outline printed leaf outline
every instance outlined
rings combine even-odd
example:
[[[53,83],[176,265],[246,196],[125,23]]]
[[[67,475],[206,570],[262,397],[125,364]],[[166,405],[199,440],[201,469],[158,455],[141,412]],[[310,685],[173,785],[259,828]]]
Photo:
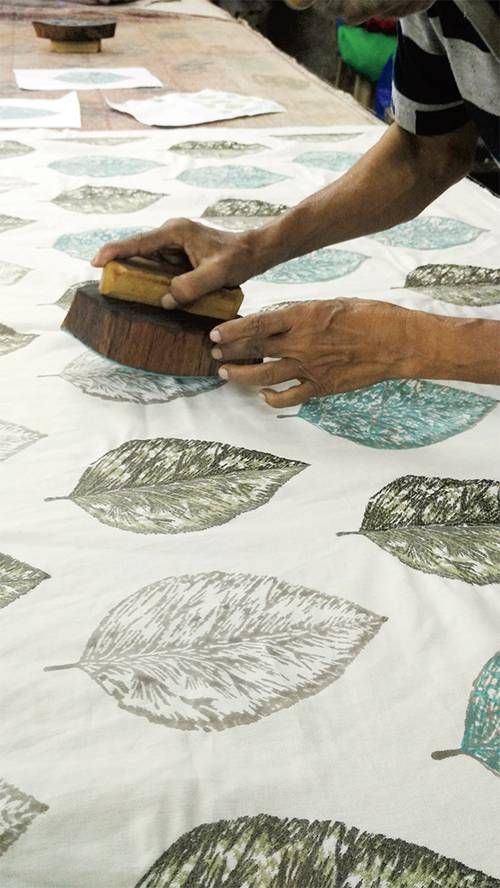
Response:
[[[44,580],[50,578],[50,575],[41,570],[19,560],[7,554],[0,552],[0,609],[37,587]]]
[[[500,482],[486,479],[465,480],[411,475],[405,475],[389,483],[371,497],[366,508],[359,534],[364,536],[405,564],[417,570],[451,579],[457,579],[473,585],[485,585],[500,581]]]
[[[233,230],[249,230],[264,224],[271,217],[280,215],[290,208],[285,204],[275,204],[257,199],[222,198],[206,208],[202,214],[202,218],[208,218],[220,227]]]
[[[292,586],[277,578],[216,571],[163,579],[130,595],[109,611],[91,636],[79,663],[46,668],[50,671],[78,666],[116,700],[121,708],[167,726],[183,730],[221,731],[236,726],[252,723],[319,693],[336,680],[379,630],[385,619],[351,602],[301,586]]]
[[[276,184],[289,178],[289,176],[272,172],[259,167],[236,165],[221,165],[217,166],[208,166],[189,169],[182,172],[176,178],[188,185],[203,188],[244,188],[248,189],[264,187]]]
[[[405,841],[363,831],[339,821],[313,821],[291,818],[283,819],[265,813],[236,819],[203,824],[182,835],[158,859],[137,884],[136,888],[222,888],[228,886],[251,888],[367,888],[411,888],[498,888],[498,880],[427,848]]]
[[[0,261],[0,285],[9,286],[14,284],[21,280],[32,269],[8,262]]]
[[[385,381],[363,388],[331,396],[314,398],[303,404],[296,415],[330,434],[339,436],[365,446],[384,449],[403,449],[430,446],[472,428],[499,404],[495,399],[452,387],[423,380],[394,380]]]
[[[191,157],[218,157],[222,158],[235,155],[241,155],[251,153],[256,153],[265,150],[269,150],[266,145],[255,143],[243,143],[230,140],[197,141],[193,140],[186,140],[170,146],[168,150],[175,153],[186,154]]]
[[[10,230],[20,228],[33,223],[36,220],[28,219],[24,219],[19,217],[15,217],[3,214],[0,214],[0,233]]]
[[[15,841],[26,831],[37,816],[49,810],[49,806],[40,802],[32,796],[26,794],[0,777],[0,857],[4,854]]]
[[[269,283],[280,284],[301,284],[311,282],[320,282],[327,281],[353,273],[367,259],[367,255],[345,250],[323,248],[308,254],[292,259],[284,263],[277,265],[254,279]]]
[[[128,80],[129,77],[121,74],[117,74],[113,72],[93,71],[80,71],[64,72],[54,77],[55,80],[70,84],[91,84],[102,85],[113,84]]]
[[[460,305],[484,306],[500,303],[500,269],[468,265],[448,264],[426,264],[418,267],[408,274],[405,281],[404,288],[416,288],[422,293],[437,300]]]
[[[362,156],[360,153],[352,152],[327,151],[322,150],[318,151],[310,151],[304,152],[298,155],[293,159],[295,163],[310,167],[324,169],[334,172],[343,172],[347,170],[357,162]]]
[[[51,202],[67,210],[87,214],[118,214],[136,212],[152,205],[162,198],[169,195],[151,192],[139,189],[128,189],[112,186],[95,186],[85,185],[78,188],[60,193]]]
[[[356,138],[363,134],[360,130],[359,132],[327,133],[314,133],[278,134],[271,134],[273,139],[278,139],[287,141],[311,143],[335,143]]]
[[[35,339],[37,338],[36,334],[25,334],[19,333],[13,329],[1,323],[0,324],[0,357],[11,352],[28,345]]]
[[[0,176],[0,193],[6,193],[10,191],[34,185],[35,183],[28,181],[18,177],[6,176]]]
[[[73,176],[87,176],[93,178],[115,177],[141,174],[164,165],[145,159],[116,156],[93,155],[95,156],[78,156],[57,160],[48,164],[49,168],[66,175]]]
[[[123,239],[135,236],[145,231],[140,227],[127,227],[125,228],[111,228],[93,229],[61,235],[56,240],[53,245],[53,248],[61,251],[67,253],[70,257],[85,260],[90,260],[100,247],[109,241]]]
[[[199,531],[224,524],[243,513],[255,509],[268,502],[283,484],[307,467],[306,463],[218,442],[173,438],[132,439],[110,451],[89,466],[69,497],[50,497],[49,500],[70,499],[103,524],[137,533],[181,533]]]
[[[23,426],[11,423],[0,421],[0,461],[4,460],[17,453],[23,449],[35,443],[46,435]]]
[[[90,284],[95,284],[95,279],[75,283],[66,289],[62,296],[55,302],[46,304],[57,306],[64,311],[69,310],[77,290],[80,288]]]
[[[477,239],[485,230],[454,218],[437,216],[423,216],[370,236],[374,239],[390,246],[421,250],[445,249],[471,242]]]
[[[64,137],[53,137],[48,139],[47,141],[89,144],[95,147],[101,144],[103,144],[106,148],[110,146],[116,146],[133,142],[143,141],[148,137],[144,136],[112,137],[108,136],[96,135],[91,137],[80,136]]]
[[[20,156],[31,153],[35,150],[32,146],[29,146],[15,140],[0,140],[0,159]]]
[[[500,651],[490,658],[474,681],[466,713],[464,733],[460,749],[436,752],[431,755],[433,759],[439,760],[462,753],[476,759],[495,775],[500,777]]]
[[[86,394],[106,400],[147,404],[165,403],[179,398],[190,397],[218,388],[225,384],[222,379],[215,377],[178,377],[139,370],[125,366],[91,353],[85,352],[72,361],[59,376],[71,383]]]

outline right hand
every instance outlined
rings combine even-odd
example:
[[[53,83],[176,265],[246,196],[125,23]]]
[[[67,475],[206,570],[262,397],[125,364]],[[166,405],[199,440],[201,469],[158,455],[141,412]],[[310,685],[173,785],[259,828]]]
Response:
[[[101,248],[91,262],[94,267],[102,267],[112,260],[139,256],[166,260],[172,263],[179,262],[182,253],[186,253],[194,269],[173,278],[171,285],[172,298],[165,297],[163,303],[165,308],[172,308],[193,302],[208,293],[220,288],[237,286],[262,270],[257,265],[254,251],[251,247],[247,232],[236,233],[223,231],[205,226],[185,218],[168,220],[163,226],[141,235],[118,241],[108,243]]]

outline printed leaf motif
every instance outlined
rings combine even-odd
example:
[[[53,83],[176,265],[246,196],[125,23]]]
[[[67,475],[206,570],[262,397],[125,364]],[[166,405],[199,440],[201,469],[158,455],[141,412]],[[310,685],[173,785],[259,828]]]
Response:
[[[31,153],[35,150],[33,147],[26,145],[15,140],[2,140],[0,143],[0,159],[20,156]]]
[[[453,218],[434,216],[425,216],[416,219],[371,236],[381,242],[391,246],[422,250],[445,249],[474,241],[485,230]]]
[[[31,269],[7,262],[0,261],[0,285],[8,286],[14,284],[23,278]]]
[[[317,143],[334,143],[356,138],[362,134],[361,132],[345,132],[343,133],[300,133],[285,135],[287,134],[272,134],[272,139],[279,139],[287,141]]]
[[[116,146],[133,142],[144,141],[145,136],[110,137],[106,136],[96,135],[89,137],[82,136],[72,137],[62,137],[50,138],[49,141],[89,144],[95,147],[102,143],[106,148],[110,146]]]
[[[64,174],[74,176],[88,176],[94,178],[135,175],[162,166],[162,164],[139,158],[96,156],[81,156],[54,161],[47,166],[52,169]]]
[[[388,380],[365,388],[336,395],[311,399],[300,408],[298,416],[328,432],[370,447],[386,449],[402,449],[427,446],[444,440],[474,426],[499,403],[494,399],[451,387],[420,380]]]
[[[439,760],[462,753],[473,757],[496,775],[500,777],[500,651],[488,661],[479,675],[474,682],[470,697],[466,714],[464,736],[459,750],[446,750],[433,753],[432,758]]]
[[[0,176],[0,193],[5,193],[17,189],[25,187],[34,184],[23,179],[14,177],[6,177]]]
[[[227,229],[240,230],[248,230],[264,224],[270,217],[280,215],[290,208],[282,204],[273,204],[262,200],[254,199],[222,198],[203,211],[202,217],[209,218],[218,225]]]
[[[128,77],[111,72],[97,71],[74,71],[63,73],[54,77],[54,80],[71,84],[94,84],[98,85],[107,84],[114,84],[128,79]]]
[[[0,421],[0,461],[4,460],[41,439],[46,435],[19,425]]]
[[[62,235],[56,240],[53,246],[54,248],[66,253],[71,257],[86,260],[90,260],[99,249],[102,246],[109,241],[123,239],[134,236],[143,232],[144,228],[132,227],[126,228],[115,228],[93,229],[70,234]]]
[[[362,155],[358,153],[331,151],[333,152],[319,151],[309,151],[301,154],[294,158],[294,162],[307,166],[326,169],[335,172],[342,172],[347,170],[359,160]]]
[[[137,884],[136,888],[233,888],[327,888],[498,888],[498,880],[426,848],[412,843],[362,831],[341,822],[282,819],[265,814],[204,824],[185,834],[171,845]]]
[[[0,778],[0,856],[6,852],[9,848],[28,828],[36,817],[48,810],[48,806],[40,802]]]
[[[132,594],[110,610],[90,638],[80,662],[50,669],[80,667],[119,703],[120,707],[166,726],[186,730],[219,730],[255,722],[323,690],[343,674],[349,664],[378,631],[386,619],[343,599],[299,586],[292,586],[276,578],[214,572],[162,579]]]
[[[257,508],[267,502],[283,484],[307,467],[306,463],[285,459],[272,454],[248,450],[217,442],[169,438],[132,440],[107,453],[86,470],[69,498],[104,524],[138,533],[180,533],[204,530],[222,524],[243,513]]]
[[[182,397],[190,397],[219,387],[225,383],[216,377],[178,377],[141,371],[112,362],[93,354],[85,353],[69,364],[60,376],[88,394],[103,399],[144,404],[163,403]]]
[[[35,221],[28,219],[24,219],[17,217],[13,217],[8,215],[4,215],[0,214],[0,233],[12,229],[26,226],[27,225],[31,224]]]
[[[192,157],[217,157],[222,158],[251,153],[255,153],[266,150],[267,146],[255,143],[243,143],[226,140],[221,140],[217,141],[187,141],[176,143],[169,148],[169,151],[186,154]]]
[[[51,201],[65,209],[77,212],[93,214],[93,213],[114,214],[134,212],[150,206],[166,195],[138,189],[128,189],[110,186],[95,186],[85,185],[73,190],[63,192]]]
[[[20,561],[6,554],[0,552],[0,609],[4,607],[21,596],[32,590],[44,580],[50,578],[49,574]]]
[[[35,334],[22,334],[17,332],[11,328],[0,323],[0,356],[4,355],[23,347],[27,345],[36,338],[37,338]]]
[[[426,295],[441,301],[462,305],[482,306],[500,303],[500,269],[482,267],[466,265],[448,264],[436,265],[429,264],[420,266],[408,274],[404,287],[409,288],[417,288]]]
[[[223,165],[215,166],[200,167],[184,171],[177,176],[178,180],[190,185],[203,188],[257,188],[271,185],[283,181],[290,177],[252,166]]]
[[[85,280],[87,281],[78,282],[68,288],[58,300],[54,303],[49,303],[57,306],[66,312],[70,308],[76,292],[79,288],[90,284],[94,284],[96,280]]]
[[[298,257],[276,266],[254,279],[277,284],[300,284],[314,282],[328,281],[354,272],[365,260],[368,256],[355,252],[328,248],[324,248],[303,256]]]
[[[360,532],[383,549],[414,569],[452,579],[458,579],[474,585],[484,585],[500,581],[500,482],[488,480],[466,480],[408,475],[396,479],[372,496],[366,508]]]
[[[53,110],[31,107],[22,106],[2,105],[0,103],[0,120],[22,120],[49,116],[53,116],[56,112]]]

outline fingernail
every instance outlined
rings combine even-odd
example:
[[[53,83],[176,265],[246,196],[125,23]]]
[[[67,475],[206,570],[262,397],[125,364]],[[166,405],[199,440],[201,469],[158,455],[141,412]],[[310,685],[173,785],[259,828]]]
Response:
[[[211,354],[213,358],[217,360],[221,360],[222,358],[222,352],[220,348],[215,348],[211,350]]]
[[[264,391],[260,391],[258,394],[261,399],[265,401],[267,400],[266,397],[266,395]]]
[[[218,373],[219,377],[225,380],[229,380],[229,375],[228,371],[224,368],[219,368]]]
[[[179,308],[179,304],[175,301],[172,295],[169,293],[163,296],[161,300],[162,307],[169,310]]]
[[[214,342],[219,343],[221,340],[221,335],[218,329],[213,329],[210,333],[210,339]]]

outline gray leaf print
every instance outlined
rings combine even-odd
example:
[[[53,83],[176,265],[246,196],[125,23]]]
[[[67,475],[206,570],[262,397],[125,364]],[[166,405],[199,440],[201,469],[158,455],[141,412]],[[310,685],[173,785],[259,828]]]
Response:
[[[267,146],[255,143],[243,143],[226,140],[221,140],[217,141],[187,141],[176,143],[169,148],[169,151],[186,154],[192,157],[213,157],[222,158],[251,153],[256,153],[267,149]]]
[[[358,153],[331,151],[333,152],[319,151],[309,151],[301,154],[294,158],[294,162],[307,166],[318,168],[327,169],[333,172],[344,172],[356,163],[362,155]]]
[[[39,802],[33,797],[24,793],[4,780],[0,778],[0,856],[6,852],[9,848],[28,828],[36,817],[48,810],[48,806]]]
[[[69,364],[61,374],[62,378],[70,382],[87,394],[108,400],[145,404],[164,403],[180,397],[190,397],[219,387],[224,384],[223,380],[216,377],[175,377],[138,370],[115,363],[93,354],[85,353]]]
[[[58,137],[49,139],[49,141],[74,143],[89,144],[95,147],[102,144],[106,147],[122,145],[134,142],[144,141],[147,136],[110,137],[106,136],[96,135],[91,137],[80,136],[76,137]]]
[[[235,230],[246,230],[258,227],[266,222],[271,217],[279,215],[287,211],[289,207],[282,204],[275,204],[256,199],[222,198],[203,211],[202,217],[211,219],[214,223],[223,228]]]
[[[0,461],[4,460],[41,439],[46,435],[19,425],[0,421]]]
[[[134,227],[128,227],[126,228],[113,228],[93,229],[62,235],[58,238],[53,245],[54,248],[67,253],[70,257],[86,260],[90,260],[98,250],[102,246],[109,241],[118,240],[128,238],[144,232],[144,228]]]
[[[367,259],[366,255],[349,251],[328,248],[324,248],[303,256],[298,257],[276,266],[254,279],[276,284],[298,284],[327,281],[352,273]]]
[[[462,305],[482,306],[500,303],[500,269],[454,264],[430,264],[421,266],[408,274],[405,283],[405,288],[417,288],[421,293],[441,301]]]
[[[47,166],[52,169],[64,174],[72,176],[109,177],[135,175],[149,171],[163,165],[155,162],[139,158],[113,157],[91,155],[93,156],[81,156],[54,161]]]
[[[120,707],[166,726],[183,730],[219,730],[255,722],[323,690],[339,677],[380,628],[386,619],[341,598],[299,586],[292,586],[276,578],[216,572],[166,578],[133,593],[108,612],[90,638],[79,663],[47,669],[80,667],[119,703]]]
[[[279,139],[289,141],[311,143],[334,143],[356,138],[362,134],[361,132],[345,132],[343,133],[299,133],[286,135],[282,134],[272,134],[272,139]]]
[[[367,506],[359,533],[414,569],[452,579],[457,579],[475,585],[485,585],[500,581],[500,482],[488,480],[466,480],[408,475],[396,479],[372,496]]]
[[[32,224],[35,220],[27,219],[23,219],[18,217],[14,217],[7,215],[0,215],[0,233],[8,230],[26,226],[27,225]]]
[[[203,188],[245,188],[250,189],[272,185],[285,180],[288,176],[271,172],[262,168],[250,166],[226,165],[224,166],[209,166],[190,169],[179,174],[176,179],[193,186]]]
[[[63,192],[51,201],[69,211],[92,214],[96,213],[105,214],[116,214],[134,212],[150,206],[162,198],[169,195],[155,193],[138,189],[128,189],[110,186],[94,186],[86,185],[72,190]]]
[[[8,177],[0,176],[0,193],[6,193],[13,190],[33,185],[34,183],[25,180],[20,178],[12,177]]]
[[[35,334],[22,334],[17,332],[11,328],[0,323],[0,357],[25,346],[37,338]]]
[[[108,452],[88,468],[69,497],[52,497],[48,499],[70,499],[104,524],[138,533],[181,533],[199,531],[223,524],[243,513],[255,509],[264,504],[289,480],[307,467],[306,463],[286,459],[267,453],[239,448],[218,442],[169,438],[131,440]]]
[[[453,218],[434,216],[418,217],[410,222],[401,224],[385,231],[371,236],[375,239],[390,246],[421,250],[444,249],[468,243],[477,239],[485,230]]]
[[[6,606],[21,596],[32,590],[36,587],[44,580],[50,578],[49,574],[30,565],[20,561],[6,554],[0,552],[0,609]]]
[[[0,120],[23,120],[44,117],[52,116],[57,113],[53,110],[31,107],[22,106],[4,105],[0,104]]]
[[[498,880],[419,845],[350,827],[341,822],[282,819],[266,814],[204,824],[179,837],[137,884],[136,888],[264,888],[498,888]]]
[[[35,150],[34,148],[14,140],[2,140],[0,143],[0,159],[20,156],[31,153]]]
[[[55,303],[48,303],[59,307],[65,312],[69,310],[77,290],[82,287],[95,283],[95,280],[85,280],[87,281],[78,282],[69,287]]]
[[[7,262],[0,261],[0,285],[9,286],[14,284],[23,278],[31,269]]]

